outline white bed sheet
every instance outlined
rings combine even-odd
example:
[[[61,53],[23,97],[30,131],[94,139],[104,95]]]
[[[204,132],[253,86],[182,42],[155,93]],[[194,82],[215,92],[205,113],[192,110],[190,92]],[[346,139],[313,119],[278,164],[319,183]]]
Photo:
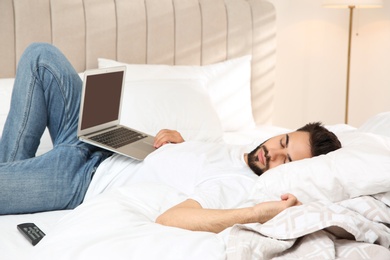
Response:
[[[36,247],[31,256],[41,259],[83,259],[83,255],[87,259],[146,259],[225,259],[225,241],[216,234],[207,232],[193,232],[183,229],[168,227],[154,223],[155,218],[162,212],[185,199],[184,195],[167,185],[159,183],[139,183],[139,184],[111,190],[102,194],[80,206],[61,220],[51,231],[47,240],[42,240]]]
[[[30,256],[34,249],[34,247],[23,236],[17,229],[17,225],[23,223],[34,223],[45,233],[49,233],[50,231],[61,218],[71,211],[69,210],[64,210],[62,211],[57,211],[40,213],[15,215],[0,216],[0,228],[1,232],[0,243],[0,259],[20,260],[29,259]]]

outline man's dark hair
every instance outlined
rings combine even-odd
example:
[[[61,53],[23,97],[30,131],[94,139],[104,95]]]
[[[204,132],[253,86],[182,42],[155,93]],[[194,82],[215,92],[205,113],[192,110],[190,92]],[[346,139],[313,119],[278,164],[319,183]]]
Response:
[[[299,131],[308,132],[310,136],[310,140],[311,152],[312,156],[316,156],[329,153],[338,149],[341,148],[341,144],[336,135],[332,132],[327,129],[319,122],[309,123],[302,127],[296,130]]]

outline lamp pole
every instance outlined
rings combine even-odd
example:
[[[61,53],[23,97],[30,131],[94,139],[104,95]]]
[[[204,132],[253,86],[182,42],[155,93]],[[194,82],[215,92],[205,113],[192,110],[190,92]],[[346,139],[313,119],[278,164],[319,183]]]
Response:
[[[353,17],[353,13],[355,6],[351,5],[353,6],[349,6],[350,13],[349,26],[349,32],[348,45],[347,64],[347,69],[346,88],[346,95],[345,114],[345,124],[348,124],[349,103],[349,95],[350,75],[350,71],[351,55],[351,51],[352,33]]]
[[[355,8],[381,8],[383,5],[383,0],[323,0],[323,6],[327,8],[349,8],[350,13],[349,22],[348,50],[347,57],[347,76],[346,81],[345,114],[345,123],[348,124],[349,108],[350,77],[351,55],[352,32],[353,20],[353,13]]]

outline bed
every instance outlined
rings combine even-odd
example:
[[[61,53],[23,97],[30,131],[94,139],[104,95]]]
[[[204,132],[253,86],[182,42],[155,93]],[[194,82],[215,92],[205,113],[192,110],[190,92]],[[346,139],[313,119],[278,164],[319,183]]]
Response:
[[[0,133],[7,114],[18,58],[31,42],[50,42],[62,50],[83,78],[84,70],[122,65],[127,69],[124,107],[121,120],[152,135],[162,128],[178,129],[186,140],[244,147],[250,149],[269,137],[293,130],[272,125],[272,115],[276,46],[276,14],[272,3],[263,0],[31,0],[0,0],[0,30],[2,37],[0,44]],[[31,214],[0,216],[1,239],[0,246],[1,259],[288,259],[390,259],[390,113],[384,111],[357,128],[342,124],[327,126],[339,136],[344,148],[327,155],[280,166],[262,175],[251,189],[247,204],[276,199],[284,192],[292,192],[302,201],[304,205],[287,209],[266,224],[236,225],[217,234],[206,232],[196,232],[158,225],[154,221],[159,213],[185,198],[183,194],[166,182],[146,181],[131,184],[126,175],[98,171],[92,181],[83,204],[75,209]],[[32,246],[16,229],[16,225],[29,222],[37,224],[47,235],[36,246]],[[45,131],[37,156],[51,149],[50,138]]]

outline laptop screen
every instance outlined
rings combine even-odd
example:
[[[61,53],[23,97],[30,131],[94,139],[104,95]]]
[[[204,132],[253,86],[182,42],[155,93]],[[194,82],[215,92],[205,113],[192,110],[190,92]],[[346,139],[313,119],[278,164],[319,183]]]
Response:
[[[85,84],[84,102],[82,115],[81,130],[99,125],[119,119],[121,95],[124,71],[118,71],[116,72],[112,72],[87,76]]]

